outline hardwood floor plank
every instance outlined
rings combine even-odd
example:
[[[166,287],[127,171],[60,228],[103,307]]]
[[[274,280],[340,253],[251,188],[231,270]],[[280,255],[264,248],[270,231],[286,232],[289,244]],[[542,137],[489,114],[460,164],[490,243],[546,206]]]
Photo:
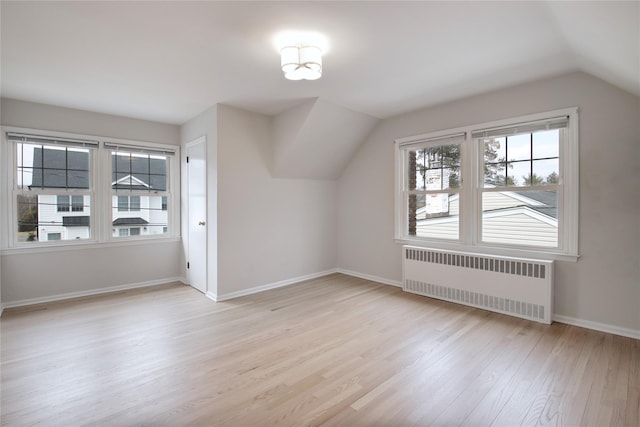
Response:
[[[7,310],[0,320],[1,425],[209,426],[306,425],[312,426],[539,425],[616,425],[637,427],[640,419],[640,341],[558,324],[549,326],[402,292],[399,288],[338,274],[215,304],[187,286],[173,284]]]

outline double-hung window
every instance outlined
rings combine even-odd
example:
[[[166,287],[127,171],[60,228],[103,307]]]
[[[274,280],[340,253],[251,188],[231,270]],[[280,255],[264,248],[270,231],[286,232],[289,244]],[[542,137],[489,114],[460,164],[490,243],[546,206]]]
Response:
[[[154,149],[113,143],[106,143],[105,148],[109,151],[110,162],[112,206],[111,210],[112,236],[116,238],[121,237],[162,235],[168,233],[169,217],[169,211],[167,207],[171,198],[170,189],[170,165],[174,153],[169,150]]]
[[[55,240],[85,240],[95,238],[89,212],[95,199],[94,190],[93,172],[98,145],[98,141],[39,136],[17,133],[8,133],[7,138],[15,153],[15,164],[13,184],[13,202],[17,225],[14,229],[14,242],[39,242]]]
[[[458,248],[497,254],[519,254],[531,256],[554,256],[559,259],[572,259],[577,257],[578,207],[578,136],[577,109],[573,108],[460,128],[396,140],[396,239],[408,243],[454,249]]]
[[[2,206],[2,216],[11,220],[2,223],[4,229],[2,246],[9,248],[66,245],[74,243],[96,243],[112,241],[176,237],[179,231],[175,223],[178,217],[178,208],[174,204],[173,192],[179,185],[177,147],[148,143],[81,138],[76,135],[4,127],[0,157],[3,162],[3,178],[9,185],[0,187],[3,197],[12,202]]]

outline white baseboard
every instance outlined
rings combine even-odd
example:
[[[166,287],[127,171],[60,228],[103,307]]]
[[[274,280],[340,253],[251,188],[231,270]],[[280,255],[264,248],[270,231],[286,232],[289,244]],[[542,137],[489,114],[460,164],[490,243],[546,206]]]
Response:
[[[640,331],[621,327],[613,325],[590,321],[557,314],[553,314],[553,320],[557,322],[594,330],[607,333],[623,336],[636,339],[640,339]]]
[[[243,296],[249,295],[268,290],[286,286],[307,280],[313,279],[336,273],[337,269],[333,269],[310,274],[280,281],[255,287],[248,289],[230,293],[218,295],[207,291],[206,296],[211,299],[218,302],[224,301]]]
[[[206,297],[214,301],[214,302],[218,302],[219,301],[217,296],[218,295],[212,292],[208,291],[205,294]]]
[[[50,296],[13,301],[7,302],[2,304],[2,309],[18,307],[57,301],[81,297],[96,295],[145,287],[161,285],[173,282],[180,282],[184,283],[183,278],[175,277],[171,278],[161,279],[137,283],[115,286],[68,293],[52,295]]]
[[[402,282],[383,278],[376,276],[365,274],[349,270],[340,268],[336,271],[343,274],[381,283],[397,287],[402,287]]]

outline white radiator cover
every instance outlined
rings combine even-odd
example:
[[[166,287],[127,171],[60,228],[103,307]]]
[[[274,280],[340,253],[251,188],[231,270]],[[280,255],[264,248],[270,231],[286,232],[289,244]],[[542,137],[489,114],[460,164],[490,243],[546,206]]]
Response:
[[[403,246],[403,291],[476,307],[548,324],[552,323],[554,262],[494,256],[409,246]]]

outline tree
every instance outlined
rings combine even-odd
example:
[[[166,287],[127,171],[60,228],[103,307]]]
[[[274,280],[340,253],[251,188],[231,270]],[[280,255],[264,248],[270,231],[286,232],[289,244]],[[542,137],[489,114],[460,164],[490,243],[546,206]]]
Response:
[[[18,214],[19,218],[18,223],[18,232],[31,232],[36,230],[38,223],[38,215],[37,196],[30,196],[18,195]]]
[[[549,184],[558,184],[559,182],[559,175],[554,171],[547,176],[546,181]]]
[[[530,186],[536,185],[540,185],[545,183],[545,179],[534,173],[526,176],[522,176],[522,177],[524,181],[525,185],[532,185]]]
[[[512,186],[516,185],[516,184],[512,176],[508,176],[500,175],[501,176],[497,176],[495,180],[495,184],[498,186]]]

